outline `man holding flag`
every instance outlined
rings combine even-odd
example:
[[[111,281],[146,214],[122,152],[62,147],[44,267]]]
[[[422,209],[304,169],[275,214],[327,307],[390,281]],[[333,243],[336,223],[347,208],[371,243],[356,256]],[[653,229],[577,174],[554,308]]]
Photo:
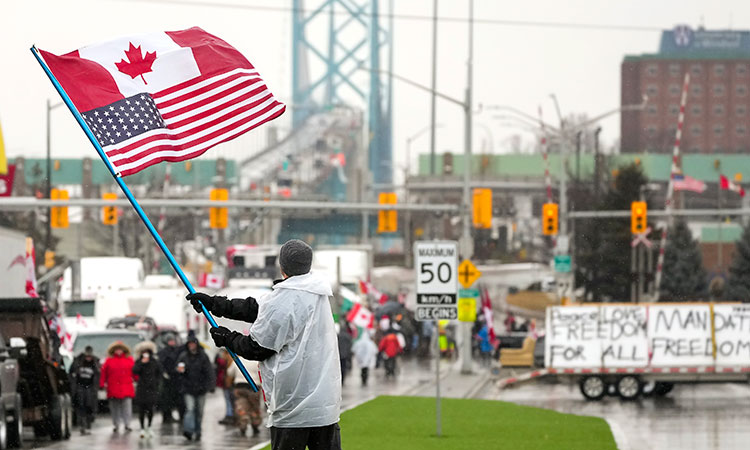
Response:
[[[252,323],[248,337],[224,327],[213,327],[209,330],[216,345],[227,349],[246,359],[260,361],[261,378],[268,411],[268,425],[271,429],[272,450],[336,450],[341,448],[339,422],[342,377],[338,351],[338,345],[329,298],[332,294],[331,286],[322,276],[310,272],[313,256],[311,247],[301,240],[290,240],[280,248],[279,261],[283,279],[275,281],[272,292],[257,300],[253,298],[235,299],[198,293],[189,294],[187,298],[198,312],[204,307],[218,316]]]
[[[31,52],[86,135],[124,195],[131,204],[187,290],[194,294],[194,288],[123,179],[161,161],[182,161],[199,156],[215,145],[233,139],[282,114],[286,107],[276,100],[255,68],[243,55],[223,40],[196,27],[181,31],[161,32],[125,37],[85,47],[63,55],[57,55],[32,47]],[[229,351],[252,390],[257,391],[257,385],[235,354]],[[198,301],[202,313],[214,329],[218,326],[209,310]],[[338,402],[334,405],[336,418],[330,424],[338,421]]]

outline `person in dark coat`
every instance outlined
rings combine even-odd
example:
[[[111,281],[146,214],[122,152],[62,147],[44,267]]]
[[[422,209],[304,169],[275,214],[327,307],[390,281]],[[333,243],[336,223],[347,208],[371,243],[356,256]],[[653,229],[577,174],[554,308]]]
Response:
[[[167,345],[158,352],[158,359],[163,369],[162,376],[162,387],[159,397],[159,406],[163,417],[162,424],[170,424],[174,421],[173,414],[174,409],[178,409],[180,420],[182,420],[184,415],[184,403],[179,391],[179,375],[177,371],[177,360],[182,350],[178,345],[175,338],[172,337],[167,340]]]
[[[74,359],[69,372],[72,378],[75,393],[74,394],[73,400],[81,430],[82,435],[90,434],[91,425],[95,418],[97,407],[97,388],[99,384],[100,370],[98,359],[93,353],[93,347],[87,346],[83,352]]]
[[[339,353],[341,372],[341,378],[342,386],[344,383],[346,374],[347,374],[351,366],[352,352],[352,337],[346,329],[339,330],[339,325],[336,323],[337,332]]]
[[[132,371],[137,383],[134,401],[139,411],[139,420],[141,429],[140,438],[152,437],[151,427],[153,416],[153,412],[157,402],[163,369],[155,356],[155,346],[153,342],[147,341],[137,345],[135,349],[136,361]]]
[[[189,440],[199,441],[201,437],[201,425],[206,393],[215,389],[215,374],[210,360],[201,347],[195,335],[188,337],[186,348],[178,358],[177,371],[180,375],[180,387],[183,394],[186,408],[183,423],[183,435]]]

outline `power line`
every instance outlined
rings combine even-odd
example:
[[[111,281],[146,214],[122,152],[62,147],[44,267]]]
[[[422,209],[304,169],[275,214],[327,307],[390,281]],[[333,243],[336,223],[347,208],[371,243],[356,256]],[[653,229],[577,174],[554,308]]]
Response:
[[[474,24],[515,27],[553,28],[592,31],[623,31],[646,32],[660,32],[664,30],[660,27],[639,25],[606,24],[546,21],[535,21],[485,18],[474,18]],[[234,3],[203,1],[169,0],[109,0],[113,1],[123,1],[153,4],[168,4],[207,7],[290,13],[311,13],[317,11],[314,9],[277,6],[245,5]],[[378,18],[390,18],[414,21],[433,21],[433,16],[410,14],[386,14],[377,14]],[[438,16],[437,20],[447,23],[467,23],[469,18],[446,16]],[[349,12],[335,10],[333,15],[350,16]],[[373,13],[361,12],[360,16],[373,17]]]

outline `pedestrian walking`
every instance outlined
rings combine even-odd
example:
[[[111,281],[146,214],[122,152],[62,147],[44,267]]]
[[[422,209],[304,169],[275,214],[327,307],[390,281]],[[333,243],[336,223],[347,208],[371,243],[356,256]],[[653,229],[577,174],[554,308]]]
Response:
[[[402,352],[403,348],[395,329],[390,329],[381,340],[378,346],[378,351],[382,353],[384,364],[386,377],[395,377],[396,373],[398,355]]]
[[[99,383],[100,373],[100,369],[98,359],[93,353],[93,347],[87,346],[82,353],[75,358],[72,364],[69,372],[72,378],[74,392],[73,401],[82,435],[90,434],[90,430],[97,411],[97,391]]]
[[[482,365],[487,366],[489,365],[494,347],[490,337],[489,327],[485,323],[480,329],[476,335],[476,339],[479,344],[479,348]]]
[[[227,372],[227,378],[230,382],[233,390],[232,394],[235,417],[234,422],[238,429],[241,436],[245,436],[248,425],[252,427],[252,434],[254,437],[260,435],[260,425],[262,424],[261,405],[261,390],[262,386],[258,384],[259,391],[254,392],[243,376],[236,364],[231,364]],[[257,361],[250,361],[241,359],[245,367],[251,375],[259,373],[259,365]]]
[[[154,355],[156,347],[153,342],[147,341],[138,344],[135,348],[136,361],[133,368],[133,373],[136,379],[137,384],[134,402],[139,411],[140,437],[144,438],[153,436],[151,429],[154,411],[158,398],[162,375],[163,370],[159,362]]]
[[[267,425],[271,428],[271,450],[311,449],[320,450],[341,450],[339,421],[341,392],[341,375],[337,341],[329,299],[332,294],[331,285],[323,276],[310,272],[313,256],[310,246],[299,240],[290,240],[280,248],[279,259],[283,279],[275,281],[271,292],[257,300],[253,298],[228,300],[224,297],[211,296],[201,293],[188,294],[187,298],[197,311],[201,311],[201,303],[215,315],[253,323],[247,336],[223,327],[213,327],[210,331],[216,345],[233,351],[246,359],[259,361],[268,415]]]
[[[359,367],[360,367],[360,371],[362,386],[366,386],[369,375],[369,371],[375,368],[378,351],[378,348],[371,339],[369,330],[365,330],[360,336],[360,338],[352,345],[352,351]]]
[[[214,363],[216,375],[216,386],[222,391],[225,402],[225,417],[219,421],[219,424],[225,425],[234,423],[233,410],[232,387],[232,383],[228,383],[226,375],[229,367],[233,362],[228,352],[224,349],[220,349],[215,358]]]
[[[349,333],[347,327],[340,329],[338,324],[336,324],[339,354],[342,386],[344,386],[345,378],[351,366],[352,352],[352,337]]]
[[[179,374],[177,371],[177,360],[182,350],[177,344],[176,337],[173,336],[167,339],[166,346],[158,352],[158,359],[163,369],[162,376],[162,388],[159,395],[159,405],[162,415],[162,424],[170,424],[174,421],[173,412],[177,408],[181,422],[183,420],[184,412],[184,404],[183,397],[179,391]]]
[[[134,362],[129,347],[121,341],[116,341],[109,346],[107,351],[108,357],[101,368],[100,387],[106,389],[115,434],[122,428],[126,432],[132,431],[130,424],[132,413],[132,400],[134,396],[133,370]]]
[[[214,370],[208,357],[203,350],[196,337],[192,335],[188,339],[185,349],[178,358],[177,369],[180,379],[181,391],[184,395],[185,409],[183,424],[183,435],[189,440],[200,441],[202,433],[202,419],[206,393],[215,388]]]

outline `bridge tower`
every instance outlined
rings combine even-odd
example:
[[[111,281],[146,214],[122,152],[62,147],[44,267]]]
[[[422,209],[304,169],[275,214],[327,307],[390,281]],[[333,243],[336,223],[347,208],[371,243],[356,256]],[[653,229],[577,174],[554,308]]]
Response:
[[[310,115],[336,107],[347,106],[368,111],[367,119],[369,140],[368,165],[374,183],[392,183],[392,81],[393,49],[393,0],[389,0],[389,8],[386,14],[380,9],[380,0],[293,0],[292,66],[292,100],[293,126],[298,126]],[[323,36],[325,32],[327,39],[312,39],[311,36]],[[384,55],[388,59],[385,65],[382,61]]]

